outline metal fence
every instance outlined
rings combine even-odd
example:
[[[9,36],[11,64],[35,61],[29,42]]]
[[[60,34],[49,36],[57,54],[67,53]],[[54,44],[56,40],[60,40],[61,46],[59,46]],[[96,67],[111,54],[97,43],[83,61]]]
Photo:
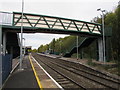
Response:
[[[13,22],[13,13],[5,12],[1,12],[0,10],[0,25],[8,25],[12,26]]]
[[[2,56],[2,85],[10,73],[12,69],[12,59],[10,54],[6,54],[8,55]]]
[[[68,53],[70,53],[76,46],[77,48],[76,39],[75,37],[73,41],[75,42],[71,42],[69,46],[67,47],[66,48],[66,49],[62,51],[63,55],[63,56]],[[87,37],[79,37],[78,41],[78,45],[79,47],[82,43],[86,38]]]

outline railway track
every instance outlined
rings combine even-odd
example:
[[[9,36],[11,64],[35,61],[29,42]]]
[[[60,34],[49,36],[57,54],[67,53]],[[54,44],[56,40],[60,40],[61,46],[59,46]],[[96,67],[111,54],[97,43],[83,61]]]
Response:
[[[85,88],[70,78],[62,73],[56,69],[52,67],[50,67],[52,66],[45,63],[45,62],[40,59],[37,59],[40,57],[38,56],[35,55],[35,57],[33,54],[34,58],[39,62],[37,63],[40,63],[42,67],[44,67],[45,70],[58,82],[64,89],[67,88],[75,88],[73,89],[77,88],[78,89],[79,88],[81,90],[87,90]]]
[[[112,80],[119,83],[120,84],[119,82],[120,80],[120,78],[117,78],[109,75],[105,73],[99,71],[86,66],[77,62],[70,62],[65,60],[59,59],[57,60],[53,59],[55,62],[64,64],[65,65],[69,66],[76,69],[90,74],[96,76],[100,76],[98,77],[104,78],[110,80]],[[64,63],[68,62],[67,63],[67,64]],[[47,58],[48,58],[48,57],[47,56]],[[85,70],[86,70],[86,71],[85,72]]]
[[[118,89],[120,84],[118,79],[116,78],[111,77],[103,73],[98,72],[94,70],[91,70],[90,68],[83,66],[79,64],[79,65],[78,67],[78,63],[73,63],[72,61],[72,63],[68,61],[62,60],[56,58],[52,59],[54,58],[50,58],[43,56],[37,55],[33,55],[40,64],[44,64],[43,67],[45,67],[46,65],[46,67],[51,69],[52,71],[53,69],[52,73],[55,72],[56,72],[53,76],[53,78],[58,76],[62,79],[60,81],[59,78],[54,79],[63,87],[68,88],[70,84],[72,86],[69,88],[79,88],[83,89],[94,88],[104,88],[102,89],[107,88],[112,90],[116,90]],[[52,72],[48,70],[50,69],[46,69],[49,71],[50,74]]]

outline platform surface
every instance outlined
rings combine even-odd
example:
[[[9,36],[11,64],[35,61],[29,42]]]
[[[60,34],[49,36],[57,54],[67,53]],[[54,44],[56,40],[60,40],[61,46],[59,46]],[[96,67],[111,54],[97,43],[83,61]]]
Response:
[[[19,70],[19,64],[15,69],[12,73],[11,73],[9,77],[4,84],[2,89],[5,90],[3,89],[16,88],[29,88],[27,89],[31,88],[35,89],[42,90],[42,88],[44,89],[49,88],[53,89],[54,88],[58,90],[60,90],[59,84],[58,86],[45,72],[38,64],[31,55],[26,55],[28,56],[25,56],[23,60],[22,65],[23,70]]]

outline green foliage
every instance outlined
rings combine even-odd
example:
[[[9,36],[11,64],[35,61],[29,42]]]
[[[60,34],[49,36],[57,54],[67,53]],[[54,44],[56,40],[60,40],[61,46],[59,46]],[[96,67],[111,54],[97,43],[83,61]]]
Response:
[[[105,20],[106,23],[105,24],[112,27],[112,35],[111,39],[112,45],[112,52],[113,58],[114,60],[118,60],[120,57],[120,41],[119,43],[120,39],[120,6],[118,6],[115,11],[116,12],[112,12],[108,14]]]
[[[116,12],[117,19],[117,23],[116,36],[116,41],[119,41],[117,42],[116,42],[116,46],[117,58],[119,60],[119,64],[120,62],[119,58],[120,60],[120,6],[119,4],[118,9],[117,7],[115,14]]]
[[[32,52],[37,52],[37,49],[33,49],[33,50],[30,51]]]
[[[49,45],[47,43],[46,45],[42,45],[38,48],[38,52],[44,52],[49,49]]]
[[[38,48],[38,52],[46,52],[44,51],[49,50],[53,53],[60,53],[67,52],[70,48],[71,50],[71,45],[76,42],[76,36],[68,36],[64,38],[60,38],[55,40],[55,37],[49,44],[43,45],[42,45]]]

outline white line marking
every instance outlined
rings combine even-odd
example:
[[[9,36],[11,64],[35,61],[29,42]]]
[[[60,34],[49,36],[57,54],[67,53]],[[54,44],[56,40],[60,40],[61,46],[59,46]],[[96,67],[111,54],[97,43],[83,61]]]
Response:
[[[19,64],[19,61],[15,66],[10,73],[14,73],[13,72],[15,69]]]
[[[56,85],[62,90],[64,90],[63,87],[61,87],[50,75],[46,72],[48,71],[44,71],[46,70],[37,62],[33,56],[32,57],[33,59],[39,66],[49,77],[50,78],[51,78]]]

